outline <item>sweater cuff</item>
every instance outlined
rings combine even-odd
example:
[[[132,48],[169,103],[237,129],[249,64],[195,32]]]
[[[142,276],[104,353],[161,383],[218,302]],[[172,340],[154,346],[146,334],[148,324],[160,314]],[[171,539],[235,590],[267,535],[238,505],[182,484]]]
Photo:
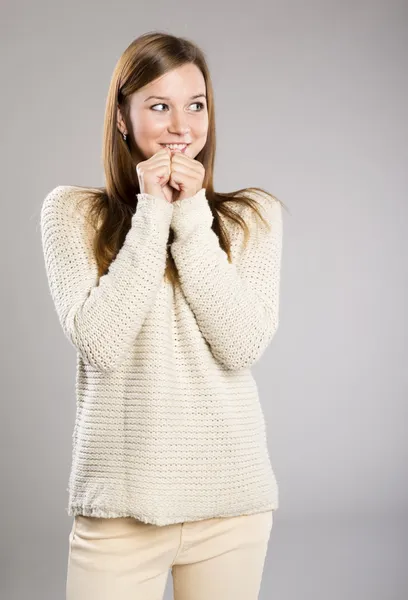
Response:
[[[138,206],[147,205],[152,211],[157,212],[163,212],[169,215],[173,212],[173,207],[172,203],[168,201],[164,198],[159,196],[155,196],[144,192],[137,194]]]
[[[174,232],[174,240],[187,237],[196,227],[207,229],[211,228],[213,220],[213,215],[205,194],[206,188],[201,188],[194,196],[176,201],[172,203],[173,211],[171,226]]]

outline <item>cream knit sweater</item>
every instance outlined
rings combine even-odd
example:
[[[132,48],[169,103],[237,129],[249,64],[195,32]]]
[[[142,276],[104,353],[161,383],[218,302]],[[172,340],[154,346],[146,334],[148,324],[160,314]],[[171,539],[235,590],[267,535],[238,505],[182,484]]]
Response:
[[[67,514],[110,518],[128,516],[157,525],[255,513],[278,508],[278,489],[268,453],[264,417],[251,369],[271,341],[278,327],[280,271],[282,244],[282,216],[280,202],[257,194],[271,227],[270,233],[243,204],[238,209],[251,228],[248,246],[243,248],[243,231],[225,219],[231,233],[233,263],[229,262],[212,227],[213,216],[203,188],[193,197],[172,203],[146,193],[138,194],[138,205],[124,243],[106,274],[98,280],[96,263],[92,250],[92,229],[86,222],[84,212],[75,206],[76,186],[57,186],[46,197],[41,208],[41,232],[46,271],[52,299],[63,331],[77,351],[76,408]],[[175,238],[170,248],[180,276],[181,290],[164,279],[169,228],[173,227]]]

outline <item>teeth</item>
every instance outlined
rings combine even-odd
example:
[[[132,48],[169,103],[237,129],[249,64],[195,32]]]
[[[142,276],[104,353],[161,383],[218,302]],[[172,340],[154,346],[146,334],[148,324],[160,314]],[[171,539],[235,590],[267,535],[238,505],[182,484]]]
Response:
[[[162,144],[165,146],[171,149],[181,149],[187,146],[187,144]]]

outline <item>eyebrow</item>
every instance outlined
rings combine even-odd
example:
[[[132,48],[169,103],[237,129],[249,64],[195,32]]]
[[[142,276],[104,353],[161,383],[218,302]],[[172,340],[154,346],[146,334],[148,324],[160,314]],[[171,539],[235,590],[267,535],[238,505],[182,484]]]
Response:
[[[163,100],[170,100],[170,98],[162,96],[150,95],[152,96],[148,96],[144,101],[145,102],[148,100],[153,98]],[[206,97],[206,95],[202,93],[192,95],[190,99],[195,99],[201,97],[207,98]]]

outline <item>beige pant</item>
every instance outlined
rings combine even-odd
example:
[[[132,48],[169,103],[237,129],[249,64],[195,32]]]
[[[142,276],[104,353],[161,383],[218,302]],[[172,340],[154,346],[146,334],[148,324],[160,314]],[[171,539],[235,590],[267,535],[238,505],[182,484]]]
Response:
[[[76,516],[69,537],[69,551],[65,600],[163,600],[169,568],[172,572],[174,600],[257,600],[260,588],[262,575],[273,519],[273,510],[256,514],[179,523],[163,526],[148,524],[131,517],[113,518],[101,518]]]

